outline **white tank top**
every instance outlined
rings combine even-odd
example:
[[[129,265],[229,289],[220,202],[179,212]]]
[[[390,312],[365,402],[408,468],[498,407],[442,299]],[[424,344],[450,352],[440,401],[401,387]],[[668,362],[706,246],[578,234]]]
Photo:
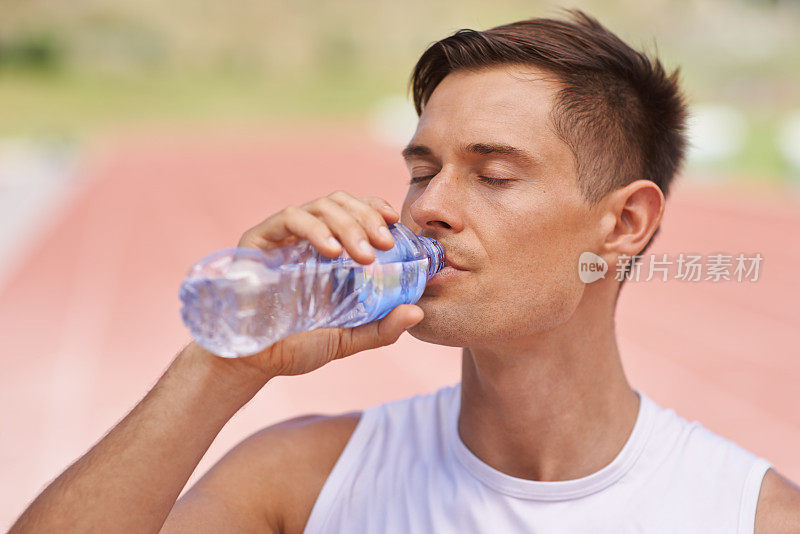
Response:
[[[460,383],[431,393],[381,405],[366,410],[320,492],[305,528],[305,533],[516,533],[719,533],[752,534],[761,482],[770,464],[730,441],[712,433],[696,422],[690,423],[638,392],[642,401],[632,434],[616,458],[601,470],[582,478],[564,481],[536,481],[511,477],[485,464],[464,445],[456,431],[460,404]]]

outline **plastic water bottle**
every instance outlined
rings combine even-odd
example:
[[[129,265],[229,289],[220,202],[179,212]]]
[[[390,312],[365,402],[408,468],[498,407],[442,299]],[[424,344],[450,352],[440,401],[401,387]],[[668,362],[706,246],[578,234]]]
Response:
[[[344,251],[337,259],[321,256],[307,240],[267,251],[247,248],[228,248],[208,255],[193,266],[180,288],[181,316],[196,341],[212,353],[226,357],[238,357],[254,354],[292,334],[319,328],[350,328],[382,318],[398,305],[415,303],[421,296],[428,280],[444,266],[445,254],[441,244],[433,239],[416,235],[401,223],[388,226],[396,245],[388,251],[374,249],[376,260],[370,265],[359,264]]]

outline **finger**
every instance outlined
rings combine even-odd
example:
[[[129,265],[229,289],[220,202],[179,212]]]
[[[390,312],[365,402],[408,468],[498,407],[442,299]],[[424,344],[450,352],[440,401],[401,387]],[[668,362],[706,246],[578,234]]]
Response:
[[[394,240],[389,231],[383,215],[369,204],[353,197],[347,193],[342,191],[337,191],[328,196],[334,201],[344,208],[347,211],[359,222],[366,232],[372,245],[383,250],[390,250],[394,245]]]
[[[239,246],[269,249],[291,237],[308,240],[317,251],[328,257],[338,257],[342,251],[342,246],[325,223],[313,215],[298,207],[290,206],[247,231],[242,238]]]
[[[375,259],[375,254],[366,231],[355,217],[336,202],[327,197],[322,197],[303,207],[309,212],[309,213],[322,220],[339,240],[352,258],[362,264],[371,264]]]
[[[393,224],[399,221],[400,215],[387,201],[379,197],[371,196],[373,197],[363,197],[358,199],[370,205],[383,216],[385,221],[389,224]]]
[[[394,343],[406,329],[420,322],[425,317],[422,309],[415,305],[402,304],[396,307],[382,319],[350,329],[342,329],[338,331],[340,337],[336,346],[335,353],[331,355],[332,359],[340,358],[354,354],[361,351],[388,345]]]

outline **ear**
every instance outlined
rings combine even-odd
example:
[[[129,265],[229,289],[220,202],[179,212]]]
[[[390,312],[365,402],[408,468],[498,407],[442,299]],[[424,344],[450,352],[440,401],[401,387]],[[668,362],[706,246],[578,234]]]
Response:
[[[633,182],[609,194],[607,200],[605,217],[613,223],[613,229],[607,234],[603,245],[604,251],[618,256],[625,255],[632,257],[643,250],[658,227],[662,217],[665,205],[665,198],[660,188],[653,181],[641,179]]]

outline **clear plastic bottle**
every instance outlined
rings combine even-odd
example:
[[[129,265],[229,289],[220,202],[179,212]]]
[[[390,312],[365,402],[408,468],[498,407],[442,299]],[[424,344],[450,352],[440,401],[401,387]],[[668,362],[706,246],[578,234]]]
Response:
[[[357,263],[345,251],[337,258],[323,257],[306,240],[268,251],[246,248],[228,248],[208,255],[193,266],[180,288],[181,316],[196,341],[212,353],[226,357],[238,357],[254,354],[292,334],[319,328],[350,328],[382,318],[398,305],[415,303],[421,296],[428,280],[445,265],[445,252],[437,240],[417,235],[400,223],[388,226],[396,245],[388,251],[374,249],[376,260],[368,266]]]

